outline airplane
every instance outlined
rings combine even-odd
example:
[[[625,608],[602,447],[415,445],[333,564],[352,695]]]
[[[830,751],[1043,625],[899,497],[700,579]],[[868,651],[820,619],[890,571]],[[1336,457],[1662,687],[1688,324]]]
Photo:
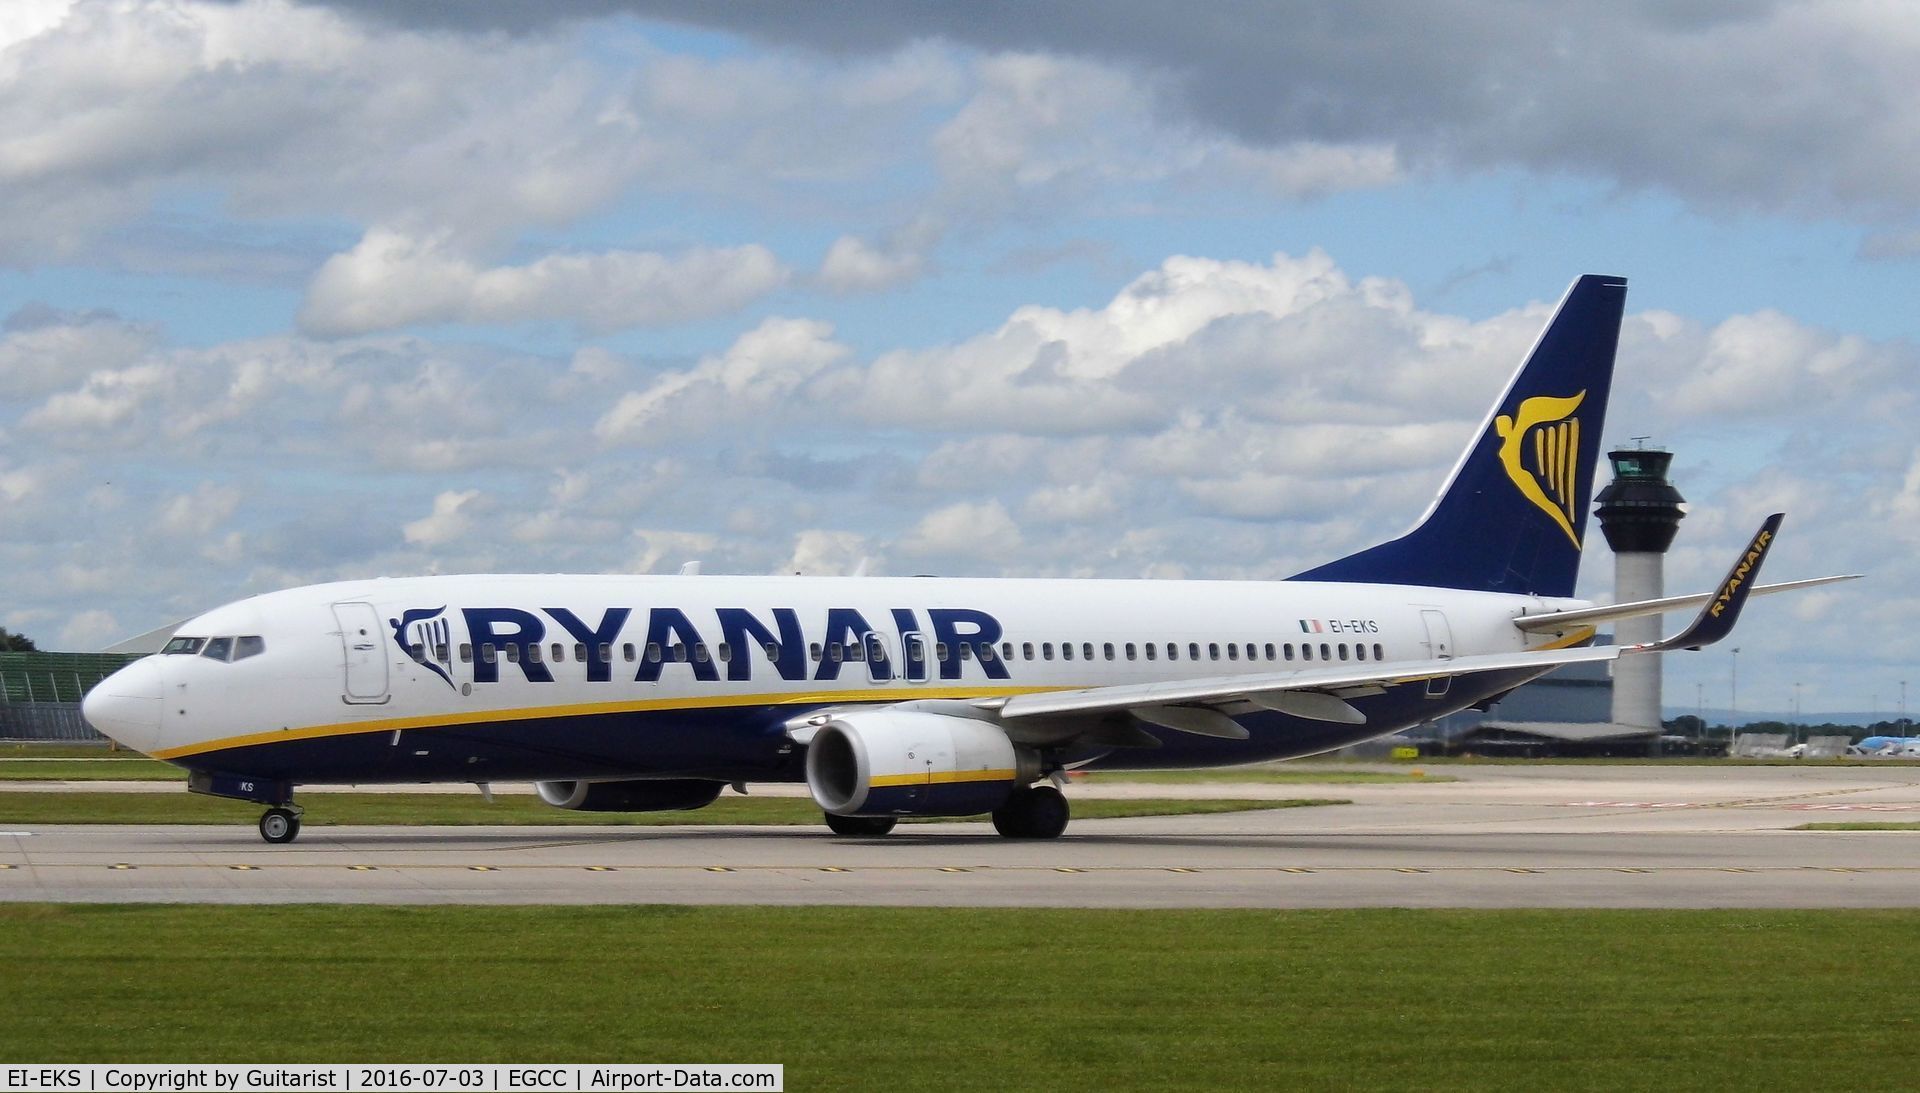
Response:
[[[1403,535],[1280,581],[1212,581],[664,575],[445,575],[334,582],[260,595],[212,610],[181,625],[161,652],[125,666],[85,697],[85,719],[117,742],[187,769],[190,790],[264,805],[259,834],[273,844],[299,835],[298,784],[534,781],[547,804],[585,811],[691,810],[756,782],[804,782],[835,834],[884,836],[901,817],[989,815],[1002,836],[1037,839],[1059,837],[1068,825],[1067,771],[1206,767],[1309,756],[1487,704],[1561,665],[1703,647],[1730,633],[1749,594],[1812,586],[1847,576],[1755,586],[1782,517],[1769,517],[1714,592],[1606,607],[1573,598],[1625,296],[1625,279],[1587,274],[1574,282],[1417,524]],[[1672,638],[1642,645],[1591,646],[1595,623],[1694,607],[1699,617]]]

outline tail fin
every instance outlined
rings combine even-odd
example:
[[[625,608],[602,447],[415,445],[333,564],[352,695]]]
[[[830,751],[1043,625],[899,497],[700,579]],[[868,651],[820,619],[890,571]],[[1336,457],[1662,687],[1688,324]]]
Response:
[[[1294,580],[1415,585],[1560,596],[1573,595],[1609,393],[1626,288],[1624,278],[1585,274],[1575,282],[1456,465],[1444,488],[1417,525],[1403,536],[1296,575]]]

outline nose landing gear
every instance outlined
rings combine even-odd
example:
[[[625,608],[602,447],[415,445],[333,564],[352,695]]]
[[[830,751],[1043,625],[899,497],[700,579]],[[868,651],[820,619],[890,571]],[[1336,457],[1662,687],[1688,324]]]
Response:
[[[301,828],[301,812],[293,807],[277,806],[267,810],[261,817],[258,825],[261,836],[267,842],[273,844],[291,843],[298,835]]]

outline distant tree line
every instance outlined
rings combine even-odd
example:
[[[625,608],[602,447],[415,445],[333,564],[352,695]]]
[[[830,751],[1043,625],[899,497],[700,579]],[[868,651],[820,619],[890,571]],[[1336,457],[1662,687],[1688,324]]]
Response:
[[[1816,736],[1846,736],[1854,743],[1871,736],[1887,736],[1904,737],[1916,735],[1914,720],[1909,717],[1877,721],[1865,726],[1827,722],[1818,724],[1781,722],[1776,720],[1750,722],[1739,726],[1736,731],[1743,733],[1777,733],[1804,739]],[[1690,737],[1726,736],[1728,729],[1724,724],[1709,725],[1696,715],[1683,715],[1663,722],[1664,730],[1671,734]]]
[[[23,635],[10,632],[4,628],[0,628],[0,652],[31,652],[38,651],[35,642]]]

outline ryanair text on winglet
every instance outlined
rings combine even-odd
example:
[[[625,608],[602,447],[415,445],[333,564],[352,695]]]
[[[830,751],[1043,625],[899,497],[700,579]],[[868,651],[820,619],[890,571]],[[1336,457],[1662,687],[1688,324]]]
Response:
[[[1719,592],[1708,613],[1717,619],[1730,603],[1734,595],[1764,555],[1769,546],[1774,533],[1770,530],[1762,530],[1756,537]]]

